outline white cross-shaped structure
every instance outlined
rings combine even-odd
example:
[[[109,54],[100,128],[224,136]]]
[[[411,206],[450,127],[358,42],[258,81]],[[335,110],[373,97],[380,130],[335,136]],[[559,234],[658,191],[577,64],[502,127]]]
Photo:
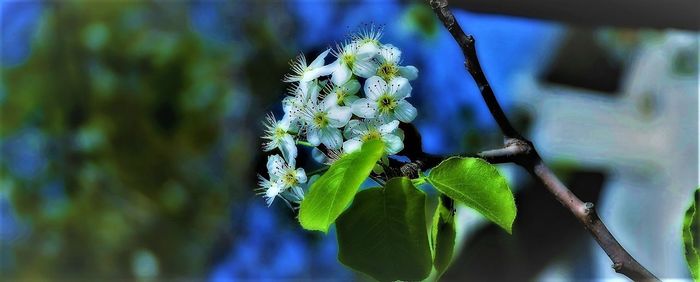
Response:
[[[687,278],[688,271],[684,261],[681,234],[682,219],[692,192],[698,185],[698,73],[680,74],[674,71],[672,64],[681,52],[698,52],[699,35],[672,31],[657,34],[658,38],[643,40],[627,66],[620,93],[616,96],[604,95],[587,90],[555,85],[540,81],[534,73],[525,74],[517,79],[514,96],[515,104],[525,106],[533,117],[532,140],[545,161],[552,163],[559,160],[574,161],[582,167],[600,169],[608,172],[608,179],[596,207],[602,219],[616,238],[639,262],[660,278]],[[599,278],[623,278],[612,270],[610,260],[596,244],[595,272]]]

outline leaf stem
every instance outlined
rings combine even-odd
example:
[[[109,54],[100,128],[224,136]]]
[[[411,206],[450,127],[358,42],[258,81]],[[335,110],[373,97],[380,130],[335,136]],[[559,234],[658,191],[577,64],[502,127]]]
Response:
[[[414,186],[417,186],[415,187],[425,184],[427,181],[427,177],[423,176],[416,178],[411,180]]]

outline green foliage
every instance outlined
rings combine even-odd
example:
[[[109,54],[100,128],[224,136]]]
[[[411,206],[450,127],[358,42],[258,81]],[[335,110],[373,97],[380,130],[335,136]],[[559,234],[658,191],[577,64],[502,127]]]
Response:
[[[260,106],[276,98],[283,86],[270,82],[288,69],[287,61],[292,55],[289,44],[293,25],[285,26],[284,34],[278,34],[275,24],[260,24],[258,16],[239,20],[245,27],[238,36],[251,39],[241,43],[217,43],[195,32],[187,16],[188,3],[172,1],[163,6],[141,1],[57,1],[44,3],[38,31],[32,34],[31,53],[22,64],[2,69],[0,109],[0,143],[30,129],[39,136],[39,153],[45,161],[35,176],[26,177],[15,176],[6,161],[0,162],[0,196],[7,197],[23,231],[8,244],[2,243],[1,276],[9,281],[84,280],[89,277],[101,280],[140,280],[139,271],[134,270],[145,256],[157,270],[155,280],[203,276],[211,267],[212,248],[221,248],[222,236],[230,229],[229,216],[232,201],[249,198],[254,173],[252,164],[257,143],[254,120],[260,119]],[[260,10],[267,9],[276,15],[275,22],[290,22],[281,5],[246,5],[264,19]]]
[[[456,235],[455,217],[454,204],[451,199],[440,197],[433,219],[431,231],[432,244],[434,252],[434,259],[433,264],[437,272],[438,277],[447,269],[452,259]]]
[[[487,218],[503,228],[510,234],[512,231],[512,224],[516,216],[516,208],[513,195],[508,186],[506,180],[502,177],[494,166],[478,158],[469,158],[451,157],[432,169],[427,180],[438,190],[444,194],[478,211]]]
[[[339,260],[346,265],[356,270],[367,274],[380,281],[393,281],[398,280],[415,281],[424,279],[429,275],[431,268],[431,255],[425,221],[425,196],[423,192],[415,188],[408,178],[394,178],[389,180],[384,188],[372,188],[358,193],[351,207],[340,216],[337,221],[337,235],[339,246]]]
[[[429,6],[422,3],[417,3],[409,6],[403,16],[402,21],[406,27],[408,29],[428,38],[434,38],[438,33],[436,32],[440,29],[440,24],[435,17],[433,12]]]
[[[360,186],[369,175],[374,167],[376,162],[381,158],[384,152],[384,144],[379,140],[375,140],[364,143],[361,150],[344,156],[332,164],[330,168],[315,182],[311,186],[309,191],[302,202],[300,207],[299,220],[303,228],[310,230],[316,230],[326,232],[330,226],[349,204],[352,200]]]
[[[456,236],[456,228],[454,208],[455,200],[463,203],[475,209],[510,233],[516,214],[516,210],[513,196],[505,180],[492,165],[480,159],[455,157],[446,160],[432,170],[427,178],[412,179],[404,178],[394,178],[388,181],[384,188],[373,188],[357,193],[352,205],[338,217],[336,223],[338,231],[339,260],[346,265],[381,281],[408,280],[424,280],[434,266],[438,279],[448,267],[453,255]],[[430,227],[430,243],[428,243],[428,232],[425,217],[425,195],[413,185],[421,185],[426,179],[441,193]],[[314,184],[308,197],[319,188],[325,191],[323,196],[315,195],[327,201],[316,200],[318,205],[327,205],[316,209],[328,213],[335,200],[337,187],[330,189],[324,189]],[[314,219],[322,223],[325,231],[334,219],[326,214],[313,214]],[[343,186],[339,183],[347,180],[346,175],[335,175],[327,173],[327,182]],[[331,167],[331,170],[343,170],[334,174],[342,174],[351,166],[355,172],[358,165],[341,163],[339,168]],[[362,174],[353,176],[362,179],[369,173],[374,162],[365,163]],[[341,193],[343,199],[358,189],[354,186]],[[350,162],[344,158],[353,160],[358,157],[349,155],[335,163]],[[335,210],[341,210],[346,206],[343,204]],[[339,179],[333,181],[330,177]],[[364,146],[362,151],[368,150]]]
[[[694,194],[693,201],[686,212],[683,224],[683,230],[682,232],[685,250],[685,255],[692,277],[695,282],[700,281],[700,254],[698,248],[700,245],[700,211],[698,211],[698,203],[700,203],[700,189],[697,189]]]

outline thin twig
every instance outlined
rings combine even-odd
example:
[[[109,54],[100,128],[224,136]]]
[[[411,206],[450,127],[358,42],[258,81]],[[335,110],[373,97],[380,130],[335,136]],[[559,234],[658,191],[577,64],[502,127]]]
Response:
[[[542,183],[551,194],[563,205],[573,213],[590,233],[612,261],[614,270],[636,281],[659,281],[656,277],[633,258],[619,243],[609,231],[597,215],[593,203],[584,203],[569,190],[545,164],[530,141],[526,139],[517,131],[513,127],[500,106],[484,74],[477,57],[474,37],[465,34],[449,9],[447,0],[429,0],[432,9],[459,45],[465,57],[465,67],[474,79],[489,110],[505,137],[505,144],[504,148],[480,153],[479,156],[487,160],[493,160],[498,162],[509,161],[516,163],[525,169]],[[430,162],[436,162],[432,158]]]
[[[456,156],[465,157],[480,158],[492,164],[510,163],[520,154],[512,151],[515,149],[507,148],[502,148],[493,150],[481,152],[474,154],[461,154]],[[444,156],[440,155],[436,155],[430,154],[424,152],[420,152],[420,155],[416,158],[415,162],[418,166],[422,170],[431,168],[436,166],[448,158]],[[453,155],[449,156],[452,157]]]
[[[373,174],[370,174],[369,178],[371,179],[379,185],[381,186],[385,186],[386,182],[382,178],[377,175]]]
[[[471,35],[466,35],[448,8],[448,4],[447,0],[429,0],[431,7],[448,30],[452,35],[459,45],[465,58],[465,66],[475,81],[487,105],[489,110],[506,138],[518,138],[522,136],[514,129],[497,101],[492,89],[483,72],[476,54],[474,39]]]
[[[461,154],[460,157],[467,157],[480,158],[492,164],[513,163],[521,159],[530,153],[530,147],[525,142],[521,142],[519,139],[506,139],[506,146],[502,148],[484,151],[474,154]],[[416,159],[420,169],[432,168],[436,166],[441,162],[447,158],[443,156],[429,154],[424,152],[419,152]]]
[[[478,153],[477,156],[491,163],[497,163],[518,162],[522,161],[522,159],[527,157],[531,152],[532,147],[528,145],[529,144],[518,139],[507,139],[505,147],[497,149],[485,151]]]

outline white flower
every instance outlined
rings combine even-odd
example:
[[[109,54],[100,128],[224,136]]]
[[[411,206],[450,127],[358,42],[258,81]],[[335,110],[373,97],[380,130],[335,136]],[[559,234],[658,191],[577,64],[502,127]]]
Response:
[[[299,205],[304,198],[304,189],[300,186],[295,186],[281,193],[282,198],[287,201],[297,203]],[[320,176],[317,174],[310,177],[305,185],[304,184],[305,188],[311,187],[311,186]],[[295,209],[288,203],[287,203],[290,208]]]
[[[389,81],[397,77],[403,77],[409,80],[413,80],[417,78],[418,74],[418,70],[413,66],[400,66],[401,60],[401,51],[397,48],[390,44],[386,44],[380,48],[378,55],[372,61],[372,65],[369,69],[373,75],[377,75],[387,81]]]
[[[295,186],[283,192],[280,195],[287,201],[295,202],[296,203],[300,203],[304,198],[304,190],[299,186]],[[288,203],[287,203],[290,208],[292,208],[292,206]]]
[[[387,153],[391,155],[398,153],[403,149],[404,145],[397,128],[399,124],[399,120],[394,120],[388,123],[384,124],[378,119],[364,121],[354,120],[350,121],[345,131],[345,135],[348,140],[343,143],[343,151],[346,153],[351,153],[360,149],[363,143],[369,140],[382,140],[386,146]]]
[[[290,62],[292,73],[285,75],[283,82],[308,82],[313,80],[321,76],[328,75],[333,69],[329,65],[324,67],[325,58],[331,50],[328,49],[322,53],[313,61],[308,65],[307,64],[305,56],[302,54],[298,55],[296,59]]]
[[[355,79],[351,79],[341,85],[329,84],[325,87],[326,99],[334,99],[337,105],[340,106],[342,105],[349,106],[355,101],[360,98],[355,95],[359,90],[361,86],[359,82]]]
[[[267,205],[270,206],[276,197],[281,195],[283,189],[281,184],[277,182],[271,181],[267,179],[260,175],[258,175],[259,181],[259,188],[256,190],[260,191],[258,194],[264,197]]]
[[[276,197],[280,197],[291,208],[289,201],[299,203],[304,197],[304,193],[302,185],[307,182],[307,177],[303,168],[296,169],[293,159],[288,162],[278,155],[273,155],[268,157],[267,167],[270,178],[269,180],[258,174],[259,182],[258,194],[263,195],[269,207]]]
[[[267,167],[270,177],[270,181],[279,183],[284,190],[299,186],[307,181],[307,177],[303,168],[295,168],[295,160],[286,161],[277,154],[268,157]]]
[[[290,121],[294,123],[298,121],[303,121],[304,112],[306,111],[306,108],[310,107],[317,101],[322,88],[317,81],[310,81],[308,82],[300,82],[295,86],[289,89],[289,96],[285,97],[282,102],[285,115],[285,117],[289,117]]]
[[[332,54],[338,59],[330,65],[333,69],[331,77],[332,82],[337,85],[341,85],[351,79],[353,74],[366,78],[372,75],[376,71],[375,64],[372,60],[378,52],[378,49],[369,47],[362,48],[357,42],[352,42],[338,47]],[[363,44],[363,46],[370,46],[372,45]]]
[[[382,45],[380,41],[382,34],[382,28],[377,28],[373,25],[372,25],[352,35],[353,42],[357,45],[359,50],[362,50],[362,52],[367,52],[378,53]],[[366,76],[357,74],[365,78],[369,77],[373,75],[373,73]]]
[[[315,146],[323,144],[330,149],[339,149],[342,145],[343,140],[341,132],[339,129],[346,125],[352,116],[351,108],[344,106],[338,106],[336,100],[330,95],[324,99],[321,103],[313,103],[307,106],[303,111],[304,117],[303,117],[307,135],[307,141]]]
[[[364,87],[364,91],[367,97],[356,100],[352,105],[352,110],[355,115],[364,118],[378,118],[384,121],[389,121],[397,119],[405,123],[411,122],[417,116],[417,110],[409,103],[404,98],[409,97],[412,89],[407,79],[402,77],[393,78],[388,84],[381,78],[376,75],[366,80]]]
[[[291,160],[297,158],[297,149],[294,138],[290,133],[297,131],[293,123],[292,125],[291,119],[287,116],[281,120],[276,120],[273,114],[270,113],[266,118],[264,123],[265,129],[265,133],[262,138],[268,141],[263,144],[263,151],[270,151],[278,148],[286,160]]]

